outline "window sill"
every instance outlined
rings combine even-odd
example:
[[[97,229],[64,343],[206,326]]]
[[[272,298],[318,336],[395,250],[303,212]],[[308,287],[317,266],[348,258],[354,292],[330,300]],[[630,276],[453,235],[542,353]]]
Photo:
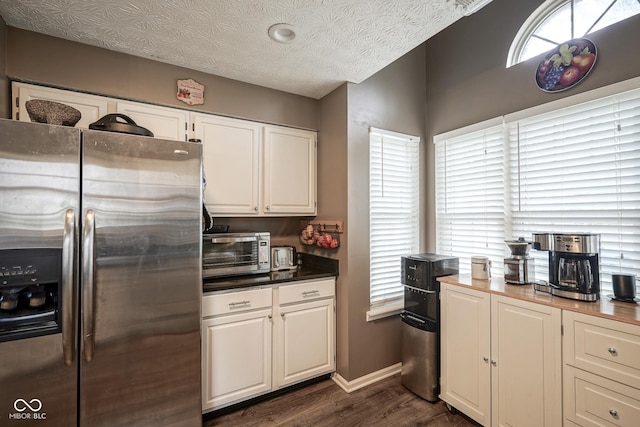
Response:
[[[397,315],[401,313],[404,307],[404,303],[401,301],[399,302],[373,308],[366,312],[366,321],[369,322]]]

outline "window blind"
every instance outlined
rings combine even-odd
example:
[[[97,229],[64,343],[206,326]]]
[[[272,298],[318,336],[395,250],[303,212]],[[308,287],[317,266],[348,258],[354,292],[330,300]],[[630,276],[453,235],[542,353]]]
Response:
[[[488,256],[493,260],[504,258],[506,213],[505,190],[505,171],[504,129],[501,124],[489,128],[442,140],[436,143],[435,149],[436,161],[436,249],[437,253],[460,257],[460,274],[470,273],[470,257],[479,255]],[[502,266],[493,264],[492,274],[502,274]]]
[[[401,256],[416,253],[419,249],[419,138],[372,128],[370,132],[370,296],[371,308],[402,302],[403,296],[403,287],[400,281],[401,268],[400,264]]]
[[[525,119],[508,124],[510,152],[515,153],[510,163],[511,183],[511,204],[513,235],[529,237],[532,232],[592,232],[601,234],[600,264],[602,287],[611,287],[611,273],[623,273],[640,275],[640,89]],[[536,254],[536,277],[544,277],[548,272],[546,253]]]
[[[523,237],[530,239],[532,232],[588,232],[601,234],[601,288],[611,290],[611,273],[640,274],[640,88],[618,94],[529,116],[521,114],[501,126],[490,126],[480,130],[475,126],[467,132],[458,130],[452,138],[436,137],[436,189],[437,249],[439,253],[460,256],[460,273],[468,273],[469,257],[479,254],[489,256],[492,261],[494,275],[503,274],[503,258],[510,254],[502,240]],[[536,267],[536,279],[546,279],[548,272],[548,252],[531,251]]]

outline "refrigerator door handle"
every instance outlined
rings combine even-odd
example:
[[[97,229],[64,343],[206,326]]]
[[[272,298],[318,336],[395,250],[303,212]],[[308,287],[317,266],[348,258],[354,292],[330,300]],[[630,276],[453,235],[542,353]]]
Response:
[[[94,309],[94,249],[95,227],[95,218],[93,210],[88,209],[85,214],[85,218],[83,232],[82,259],[82,281],[83,285],[82,296],[83,320],[82,326],[83,346],[84,357],[87,362],[91,362],[94,355],[95,336]]]
[[[75,213],[73,209],[68,209],[65,213],[65,218],[63,234],[62,263],[62,281],[61,285],[62,321],[63,358],[65,365],[70,366],[73,362],[75,350],[76,338],[76,297],[76,283],[77,283],[75,270],[76,248],[76,230]]]

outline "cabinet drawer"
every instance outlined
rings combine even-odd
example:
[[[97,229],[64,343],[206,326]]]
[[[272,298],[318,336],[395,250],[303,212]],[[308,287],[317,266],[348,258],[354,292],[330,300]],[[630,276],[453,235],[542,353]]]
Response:
[[[322,298],[334,297],[335,291],[335,279],[331,278],[332,279],[326,279],[301,283],[293,285],[283,285],[278,288],[279,296],[279,304],[281,305]]]
[[[640,390],[635,389],[607,379],[570,367],[565,367],[566,380],[565,384],[567,393],[574,394],[566,396],[566,402],[575,402],[575,405],[569,404],[565,416],[571,420],[582,426],[637,426],[640,419]]]
[[[640,326],[571,312],[565,312],[565,363],[640,389]]]
[[[271,308],[272,304],[272,289],[266,288],[216,294],[206,294],[203,298],[202,309],[203,317],[215,316],[246,311],[254,310],[262,308]]]

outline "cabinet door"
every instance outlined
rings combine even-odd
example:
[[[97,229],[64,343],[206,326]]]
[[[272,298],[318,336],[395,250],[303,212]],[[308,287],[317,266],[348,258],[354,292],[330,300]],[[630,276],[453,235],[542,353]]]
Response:
[[[82,117],[74,127],[85,129],[92,123],[107,114],[108,110],[108,103],[107,98],[75,92],[13,82],[12,85],[13,96],[14,100],[13,105],[14,110],[13,119],[23,121],[31,121],[25,105],[27,101],[37,99],[58,102],[72,107],[80,111]]]
[[[440,398],[484,426],[489,426],[491,421],[490,402],[491,391],[490,374],[490,294],[453,285],[441,283],[441,393]]]
[[[492,299],[492,394],[492,419],[495,426],[551,427],[562,425],[562,371],[561,348],[561,309],[494,295]]]
[[[243,216],[259,214],[259,190],[261,126],[256,123],[201,114],[193,114],[195,137],[201,139],[203,144],[203,164],[207,185],[204,195],[204,199],[211,216],[225,216],[234,215]]]
[[[272,387],[272,323],[271,319],[272,309],[204,319],[202,327],[202,373],[203,377],[202,388],[203,412],[222,407],[271,391]]]
[[[282,387],[321,375],[335,370],[335,341],[334,298],[296,304],[285,307],[280,307],[279,312],[276,316],[277,336],[275,343],[276,355],[276,387]]]
[[[311,215],[316,215],[316,133],[308,131],[272,126],[266,126],[264,133],[264,208],[265,214],[282,215],[292,214]]]
[[[150,130],[156,138],[187,141],[187,129],[189,113],[183,110],[132,102],[117,101],[117,113],[123,114],[131,118],[138,125]]]

